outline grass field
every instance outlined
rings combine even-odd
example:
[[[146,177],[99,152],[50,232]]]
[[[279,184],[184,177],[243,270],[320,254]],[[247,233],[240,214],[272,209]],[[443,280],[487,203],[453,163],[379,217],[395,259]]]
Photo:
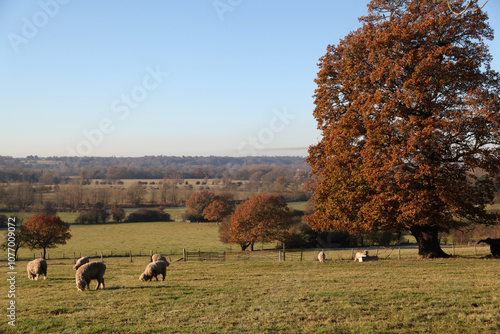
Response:
[[[258,262],[236,261],[218,263],[193,261],[172,263],[168,270],[165,282],[139,282],[138,277],[148,262],[146,257],[131,263],[125,258],[106,259],[106,290],[78,292],[75,286],[71,260],[56,260],[49,263],[48,280],[29,281],[24,273],[16,277],[16,328],[12,331],[5,317],[0,326],[0,332],[11,333],[435,333],[496,333],[500,331],[500,267],[497,260],[471,259],[455,259],[424,261],[413,260],[397,261],[391,260],[363,263],[349,261],[331,262]],[[6,282],[1,280],[1,291],[7,291]],[[18,262],[18,268],[25,268],[26,262]]]
[[[182,248],[190,250],[225,250],[230,246],[218,242],[216,224],[171,223],[155,223],[72,226],[73,238],[64,246],[50,251],[48,280],[29,281],[25,272],[27,261],[18,261],[15,287],[16,328],[7,325],[8,285],[6,279],[0,280],[3,310],[0,333],[324,333],[500,333],[500,260],[482,258],[489,252],[487,247],[474,248],[454,249],[458,257],[440,260],[416,260],[416,249],[380,249],[378,262],[358,263],[350,260],[353,250],[327,250],[327,263],[315,262],[317,251],[287,253],[285,262],[279,262],[277,257],[246,260],[241,257],[228,258],[227,262],[182,261],[170,263],[165,281],[141,282],[137,279],[149,261],[149,257],[115,257],[106,258],[105,290],[78,292],[74,281],[73,259],[53,259],[64,252],[89,255],[104,248],[120,253],[144,249],[143,254],[153,249],[163,253]],[[20,258],[32,258],[32,251],[21,249]],[[5,262],[1,262],[3,274],[9,272]],[[2,261],[8,256],[2,251]]]
[[[216,223],[157,222],[155,223],[132,223],[88,225],[72,225],[70,231],[72,238],[68,240],[66,245],[46,250],[50,258],[55,258],[72,257],[75,252],[78,258],[81,251],[83,255],[93,256],[102,252],[106,255],[115,254],[123,254],[130,251],[134,254],[149,254],[151,249],[164,253],[182,253],[183,248],[189,251],[196,251],[200,249],[207,251],[222,251],[236,249],[235,245],[220,243],[218,236],[218,227]],[[38,255],[41,251],[32,251],[22,247],[19,251],[19,258],[33,257],[33,252]]]

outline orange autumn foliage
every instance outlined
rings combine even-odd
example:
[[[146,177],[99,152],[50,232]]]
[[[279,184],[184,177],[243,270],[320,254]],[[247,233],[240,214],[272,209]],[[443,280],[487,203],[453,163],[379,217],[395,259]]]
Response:
[[[484,41],[493,38],[493,32],[487,22],[487,15],[480,10],[467,12],[460,16],[452,15],[445,2],[413,0],[409,1],[371,0],[368,15],[359,19],[364,25],[335,44],[328,46],[326,54],[320,59],[314,112],[322,137],[319,143],[310,147],[308,160],[317,184],[314,194],[314,212],[307,220],[317,230],[343,230],[355,233],[383,230],[408,230],[416,237],[421,257],[447,257],[439,245],[438,232],[461,226],[464,222],[495,223],[495,217],[486,212],[485,207],[493,199],[495,188],[494,180],[500,172],[500,97],[499,74],[490,68],[491,55]],[[479,169],[489,176],[479,178],[473,172]]]
[[[238,206],[232,216],[227,220],[221,224],[220,232],[222,242],[238,243],[244,251],[249,245],[253,251],[254,242],[270,242],[276,240],[282,240],[287,236],[288,230],[292,223],[292,215],[286,203],[277,194],[255,194],[249,199]]]

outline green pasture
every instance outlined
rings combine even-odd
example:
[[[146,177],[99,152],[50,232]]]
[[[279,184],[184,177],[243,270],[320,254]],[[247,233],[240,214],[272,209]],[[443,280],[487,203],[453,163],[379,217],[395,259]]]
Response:
[[[48,280],[29,281],[24,272],[26,261],[16,262],[19,272],[16,278],[16,328],[8,326],[5,306],[0,329],[2,333],[237,333],[498,333],[500,329],[500,272],[499,259],[457,258],[442,260],[381,260],[377,262],[358,263],[351,261],[304,262],[242,261],[210,262],[193,261],[173,263],[169,266],[166,281],[139,282],[138,277],[149,261],[144,257],[131,262],[126,258],[110,258],[106,260],[105,290],[78,292],[75,286],[72,260],[49,260]],[[7,305],[7,284],[4,278],[0,284],[3,297],[3,305]],[[96,282],[92,280],[91,287],[95,288]]]
[[[434,260],[417,260],[416,248],[389,248],[369,249],[369,255],[378,255],[380,261],[361,263],[352,261],[353,249],[327,249],[325,263],[319,263],[316,259],[319,250],[295,251],[287,250],[279,262],[279,252],[227,253],[225,262],[197,261],[177,261],[182,256],[172,256],[165,282],[140,282],[138,278],[149,261],[149,256],[109,257],[110,252],[121,255],[127,252],[146,255],[151,250],[165,254],[180,253],[184,247],[189,251],[222,251],[239,250],[236,245],[221,244],[218,240],[218,226],[214,223],[189,223],[167,222],[70,226],[73,237],[65,245],[48,251],[48,280],[29,281],[26,274],[26,261],[39,252],[21,248],[16,266],[15,300],[16,304],[16,328],[9,327],[6,307],[2,307],[5,316],[0,324],[0,333],[324,333],[494,333],[500,331],[500,263],[498,259],[488,259],[489,247],[447,247],[445,251],[456,256],[450,259]],[[107,267],[104,290],[78,292],[75,286],[73,253],[90,256],[104,252]],[[3,305],[7,305],[9,286],[5,278],[0,283]],[[1,251],[3,274],[10,272],[5,261],[7,254]],[[258,244],[256,250],[273,246]]]
[[[133,254],[149,254],[151,250],[167,254],[173,252],[179,254],[184,247],[187,251],[196,251],[200,249],[207,251],[222,251],[236,249],[234,245],[220,243],[218,235],[218,225],[214,223],[157,222],[152,223],[131,223],[87,225],[73,225],[69,228],[72,236],[66,244],[47,251],[49,258],[57,258],[78,256],[96,256],[103,252],[104,256],[115,255],[123,255],[129,252]],[[18,253],[20,258],[32,258],[34,253],[39,256],[40,251],[21,248]]]

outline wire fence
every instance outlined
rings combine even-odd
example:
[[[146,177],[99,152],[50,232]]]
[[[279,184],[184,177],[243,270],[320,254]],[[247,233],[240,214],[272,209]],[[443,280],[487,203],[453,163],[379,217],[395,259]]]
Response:
[[[75,262],[81,257],[85,256],[95,260],[103,260],[109,258],[123,258],[131,261],[148,258],[150,262],[152,254],[163,254],[169,262],[190,261],[273,261],[277,262],[292,261],[318,261],[318,252],[323,251],[325,255],[325,262],[334,261],[350,261],[354,260],[357,252],[367,251],[367,255],[373,259],[382,260],[405,260],[418,258],[418,249],[416,245],[407,245],[403,246],[351,248],[313,249],[269,249],[250,251],[201,251],[187,251],[183,249],[176,251],[168,251],[156,249],[147,251],[126,252],[101,251],[90,254],[81,252],[74,252],[70,254],[56,252],[52,254],[49,250],[46,254],[46,260],[71,259]],[[489,245],[474,245],[442,245],[442,249],[448,254],[453,256],[477,258],[491,255]],[[33,256],[28,256],[25,251],[22,257],[17,257],[18,261],[28,261],[35,258],[43,257],[43,252],[32,252]]]

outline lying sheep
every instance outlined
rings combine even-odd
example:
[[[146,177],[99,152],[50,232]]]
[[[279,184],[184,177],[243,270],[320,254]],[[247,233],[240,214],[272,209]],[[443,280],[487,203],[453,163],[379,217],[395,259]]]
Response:
[[[158,282],[158,280],[157,276],[160,274],[163,276],[163,282],[165,279],[167,266],[169,265],[167,261],[158,261],[156,262],[152,262],[148,264],[144,272],[140,275],[139,280],[144,282],[149,280],[150,282],[154,276]]]
[[[39,275],[43,274],[45,280],[47,277],[47,263],[45,259],[41,258],[37,259],[35,259],[31,261],[27,264],[27,268],[28,278],[31,280],[38,280],[39,276]]]
[[[154,254],[153,256],[152,254],[151,260],[152,258],[152,262],[164,261],[168,263],[168,262],[164,256],[160,254]]]
[[[322,251],[318,254],[318,258],[319,262],[324,262],[326,258],[324,251]]]
[[[366,250],[362,252],[357,252],[355,257],[355,261],[361,262],[376,261],[378,260],[378,256],[369,256],[367,251]]]
[[[97,291],[102,283],[103,290],[105,288],[103,276],[106,270],[105,264],[101,262],[91,262],[83,265],[76,271],[76,284],[78,291],[84,291],[86,285],[88,290],[90,290],[90,281],[93,279],[97,279],[98,283],[96,289]]]
[[[362,259],[368,256],[368,251],[366,250],[362,252],[358,252],[356,253],[354,261],[358,261],[360,262],[364,261]]]
[[[87,263],[89,263],[89,258],[87,257],[80,257],[82,258],[78,259],[74,267],[72,268],[75,270],[76,270],[83,265]]]

